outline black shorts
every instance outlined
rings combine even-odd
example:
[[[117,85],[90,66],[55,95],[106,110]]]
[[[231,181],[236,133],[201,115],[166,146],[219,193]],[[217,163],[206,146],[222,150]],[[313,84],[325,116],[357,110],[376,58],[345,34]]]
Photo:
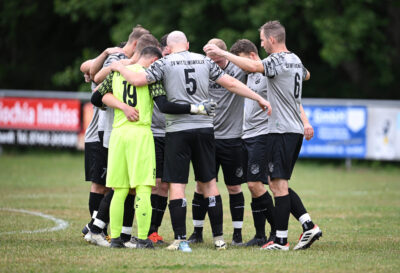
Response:
[[[271,179],[282,179],[289,180],[291,176],[294,166],[299,155],[303,140],[303,135],[294,133],[286,133],[284,134],[268,134],[268,151],[267,156],[268,160],[268,173]]]
[[[256,182],[260,181],[265,184],[268,184],[267,156],[268,148],[268,142],[267,135],[265,134],[249,138],[243,139],[245,150],[245,173],[247,182]]]
[[[162,178],[163,174],[164,155],[165,141],[165,137],[154,137],[155,148],[156,160],[156,178]]]
[[[216,174],[218,174],[220,165],[222,168],[225,184],[231,186],[235,185],[239,185],[245,182],[244,169],[243,171],[244,157],[243,144],[241,138],[235,138],[231,139],[215,139],[216,149],[216,155],[215,153],[216,161]]]
[[[107,162],[108,154],[108,149],[104,147],[101,142],[89,142],[85,144],[85,180],[91,182],[98,183],[96,184],[106,185]]]
[[[208,182],[216,177],[215,168],[215,144],[213,128],[200,128],[168,133],[166,133],[165,142],[165,150],[163,182],[188,184],[190,160],[192,163],[196,181],[204,182]]]

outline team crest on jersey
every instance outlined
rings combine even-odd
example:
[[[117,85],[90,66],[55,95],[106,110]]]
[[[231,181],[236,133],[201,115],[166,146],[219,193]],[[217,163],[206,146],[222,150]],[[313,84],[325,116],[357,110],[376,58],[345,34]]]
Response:
[[[235,174],[237,178],[238,177],[239,178],[243,176],[243,168],[242,167],[238,167],[236,170]]]
[[[259,165],[257,164],[252,164],[251,167],[251,173],[254,174],[258,174],[259,172]]]
[[[268,167],[270,173],[273,173],[274,169],[274,164],[271,162],[269,162]]]

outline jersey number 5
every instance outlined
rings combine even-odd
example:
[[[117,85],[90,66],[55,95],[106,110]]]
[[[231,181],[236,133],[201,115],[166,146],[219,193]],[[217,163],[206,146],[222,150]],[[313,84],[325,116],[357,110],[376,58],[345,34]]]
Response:
[[[296,72],[294,79],[294,97],[297,99],[299,97],[300,89],[300,75],[297,73]]]
[[[123,102],[128,105],[134,107],[137,105],[137,97],[136,88],[134,85],[132,89],[132,94],[131,91],[130,93],[132,85],[127,83],[127,81],[123,81],[124,86],[123,97]]]
[[[189,95],[194,95],[197,89],[197,83],[195,79],[190,77],[190,73],[195,73],[195,69],[193,68],[191,69],[184,69],[185,74],[186,90]]]

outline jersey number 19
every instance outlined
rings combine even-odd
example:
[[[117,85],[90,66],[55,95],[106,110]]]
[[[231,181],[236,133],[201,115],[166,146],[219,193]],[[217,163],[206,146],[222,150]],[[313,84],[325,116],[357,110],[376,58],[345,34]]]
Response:
[[[123,81],[124,86],[123,97],[123,102],[128,105],[134,107],[137,105],[137,98],[136,87],[134,86],[132,87],[132,85],[127,83],[127,81]],[[131,93],[131,88],[132,88],[132,92]]]

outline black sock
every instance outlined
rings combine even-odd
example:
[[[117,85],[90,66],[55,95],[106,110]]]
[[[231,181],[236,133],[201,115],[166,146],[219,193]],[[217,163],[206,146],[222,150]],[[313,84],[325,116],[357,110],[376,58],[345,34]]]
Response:
[[[265,228],[266,218],[264,212],[266,209],[262,202],[262,199],[258,198],[252,198],[252,202],[251,205],[253,218],[255,230],[256,230],[256,234],[255,237],[258,238],[264,238],[265,236]]]
[[[194,229],[197,234],[202,234],[205,217],[207,212],[208,200],[204,199],[204,195],[195,192],[194,195],[192,203],[192,211],[193,219]]]
[[[275,223],[277,232],[275,242],[281,245],[286,245],[287,243],[287,235],[281,235],[281,233],[287,233],[288,229],[288,224],[291,204],[289,195],[284,196],[276,197],[275,198],[275,211],[274,209],[275,215]]]
[[[151,198],[152,214],[151,222],[149,231],[148,235],[152,234],[152,233],[157,231],[156,223],[157,211],[158,195],[156,194],[151,194]]]
[[[94,193],[96,192],[90,192],[89,199],[89,209],[91,217],[92,219],[93,217],[93,213],[94,211],[98,211],[100,203],[104,196],[104,194]]]
[[[275,234],[276,230],[275,226],[274,207],[273,201],[271,195],[267,192],[263,195],[261,196],[263,200],[264,201],[262,201],[266,209],[264,212],[264,214],[267,220],[270,225],[270,232],[273,234]]]
[[[162,221],[167,205],[167,203],[168,197],[160,196],[158,196],[157,209],[157,217],[155,222],[156,226],[156,231],[158,231],[158,229],[161,225]]]
[[[110,190],[104,197],[101,202],[100,204],[96,218],[106,224],[109,223],[109,211],[110,205],[114,192],[113,190]],[[102,231],[102,228],[92,224],[90,227],[90,230],[94,233],[98,234],[99,233]]]
[[[244,213],[244,206],[245,202],[243,192],[241,192],[237,194],[231,194],[229,195],[230,203],[230,210],[234,227],[234,234],[241,235],[243,221]]]
[[[207,209],[209,217],[213,235],[213,237],[220,236],[224,235],[223,234],[223,215],[222,200],[220,195],[216,195],[218,196],[211,196],[205,199],[208,200],[208,205]]]
[[[299,221],[301,216],[307,213],[307,212],[300,198],[295,191],[293,191],[290,187],[289,190],[289,194],[291,202],[291,211],[290,211],[294,217]],[[310,230],[310,229],[314,228],[314,224],[310,219],[302,224],[303,230],[304,231]]]
[[[158,195],[154,195],[156,196],[154,202],[153,199],[153,194],[152,197],[152,204],[153,207],[151,223],[149,233],[149,235],[153,233],[154,232],[158,232],[158,229],[162,222],[162,221],[165,211],[167,204],[167,199],[169,198],[162,196]],[[153,206],[154,203],[155,206]]]
[[[174,238],[176,239],[180,239],[185,240],[186,238],[186,214],[187,208],[186,199],[176,199],[174,200],[170,200],[169,205],[170,215],[171,217],[171,221],[174,233]]]
[[[125,200],[124,207],[123,227],[121,234],[121,239],[125,242],[130,240],[131,236],[131,231],[133,223],[135,208],[134,210],[134,205],[135,195],[129,194],[128,194]],[[124,228],[130,229],[130,233],[129,231],[124,232]]]

